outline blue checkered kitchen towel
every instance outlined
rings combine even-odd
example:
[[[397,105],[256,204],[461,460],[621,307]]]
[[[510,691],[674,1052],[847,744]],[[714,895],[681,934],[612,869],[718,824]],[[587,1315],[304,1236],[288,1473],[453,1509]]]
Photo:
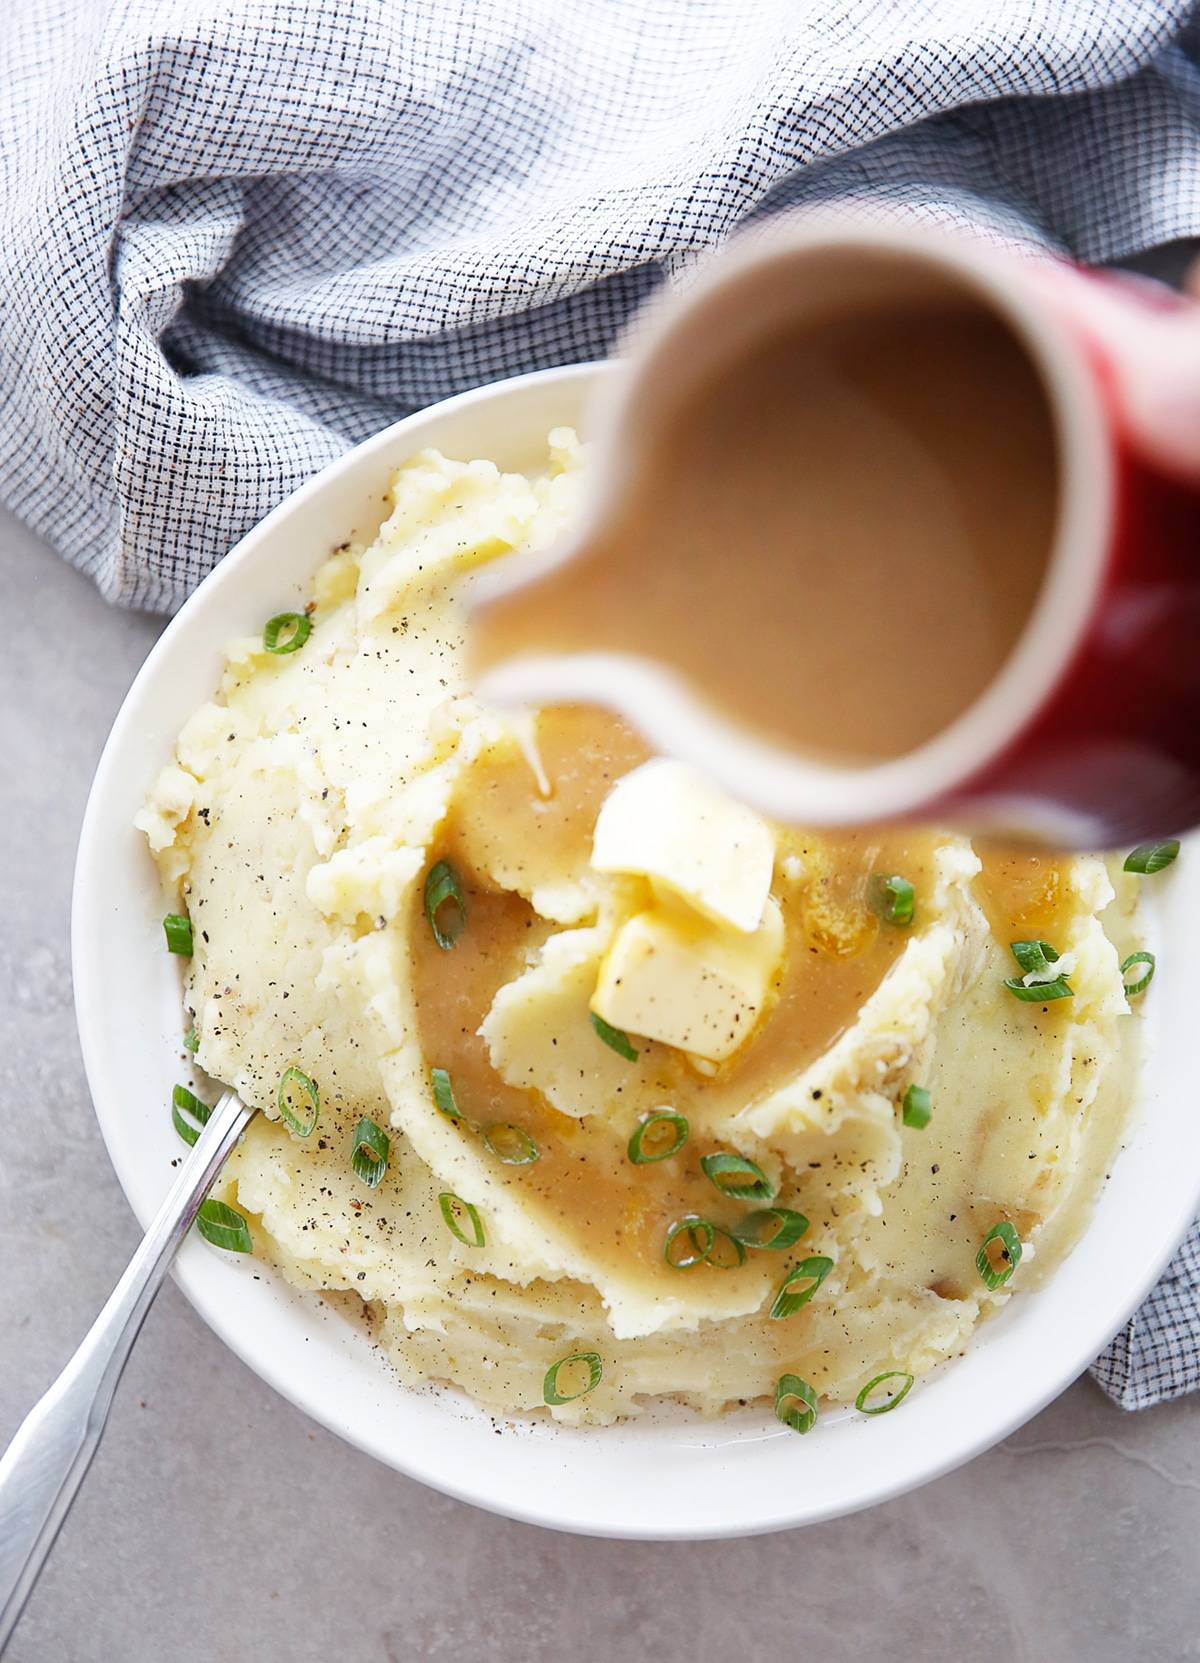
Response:
[[[1114,260],[1200,230],[1200,41],[1187,5],[1163,0],[337,0],[10,0],[0,41],[0,497],[120,604],[169,610],[276,501],[346,447],[416,407],[514,372],[602,356],[637,302],[746,218],[848,194],[907,205],[918,216],[978,225],[1005,239],[1059,245],[1090,261]],[[1195,1231],[1161,1285],[1094,1369],[1101,1386],[1127,1408],[1141,1407],[1200,1385],[1200,1235]]]

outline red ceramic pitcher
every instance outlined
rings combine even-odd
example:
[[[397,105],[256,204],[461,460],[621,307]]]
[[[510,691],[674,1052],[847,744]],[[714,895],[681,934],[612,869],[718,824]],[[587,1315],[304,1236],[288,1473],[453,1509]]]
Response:
[[[502,703],[596,702],[622,710],[660,749],[698,763],[737,796],[776,818],[811,826],[917,818],[1022,834],[1076,848],[1112,846],[1200,824],[1200,306],[1144,279],[1089,272],[1062,260],[1028,257],[894,220],[822,212],[748,239],[714,259],[688,293],[657,302],[633,333],[630,354],[595,411],[596,456],[585,523],[573,540],[488,578],[480,603],[511,594],[572,556],[621,490],[630,452],[644,443],[680,372],[739,334],[748,338],[804,305],[815,263],[841,260],[846,272],[918,270],[942,285],[949,278],[1004,319],[1035,366],[1053,415],[1059,458],[1059,522],[1041,588],[1018,643],[992,684],[944,730],[910,754],[860,766],[828,763],[766,740],[725,719],[659,664],[607,652],[556,655],[552,645],[490,667],[481,690]]]

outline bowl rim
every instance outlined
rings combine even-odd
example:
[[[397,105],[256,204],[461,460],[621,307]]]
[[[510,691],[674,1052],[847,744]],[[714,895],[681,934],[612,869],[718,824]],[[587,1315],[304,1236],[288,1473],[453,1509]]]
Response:
[[[951,1471],[1006,1436],[1046,1405],[1084,1371],[1146,1296],[1175,1251],[1200,1205],[1199,1160],[1190,1182],[1176,1173],[1173,1205],[1161,1194],[1153,1212],[1158,1224],[1153,1251],[1124,1273],[1121,1297],[1114,1305],[1095,1304],[1078,1322],[1053,1367],[1032,1381],[1008,1375],[993,1388],[984,1383],[975,1420],[914,1458],[912,1452],[863,1478],[823,1500],[785,1492],[780,1505],[749,1519],[721,1514],[667,1524],[639,1496],[627,1511],[592,1516],[586,1506],[517,1486],[496,1494],[474,1475],[455,1478],[420,1441],[401,1450],[374,1424],[314,1401],[312,1392],[263,1343],[255,1325],[223,1307],[201,1265],[213,1256],[196,1242],[186,1243],[171,1273],[194,1309],[235,1354],[289,1402],[361,1451],[449,1496],[520,1521],[575,1533],[643,1540],[700,1540],[759,1534],[843,1516],[887,1500]],[[108,1153],[134,1213],[144,1227],[155,1208],[136,1199],[135,1162],[114,1071],[105,1055],[104,998],[109,989],[97,934],[97,883],[105,872],[101,822],[108,798],[121,794],[122,755],[147,698],[192,622],[194,598],[231,586],[273,531],[318,500],[340,477],[412,436],[412,450],[421,449],[421,429],[475,406],[494,404],[500,421],[506,404],[531,392],[576,384],[575,395],[592,390],[611,366],[595,362],[532,372],[475,388],[403,418],[345,452],[282,501],[243,536],[189,597],[156,641],[125,696],[98,762],[81,827],[73,882],[71,944],[76,1015],[85,1073]],[[607,1429],[536,1428],[528,1435],[595,1444],[626,1435],[644,1450],[657,1433],[653,1420]],[[1035,1290],[984,1325],[967,1356],[948,1366],[962,1372],[976,1352],[1028,1316]],[[727,1449],[727,1423],[691,1420],[689,1448]],[[1078,1246],[1045,1286],[1052,1288],[1079,1256]],[[375,1361],[388,1391],[407,1391]],[[312,1297],[286,1288],[287,1303]],[[776,1430],[791,1445],[808,1443]],[[1140,1130],[1134,1126],[1123,1141],[1134,1142]],[[763,1442],[761,1415],[753,1441]]]

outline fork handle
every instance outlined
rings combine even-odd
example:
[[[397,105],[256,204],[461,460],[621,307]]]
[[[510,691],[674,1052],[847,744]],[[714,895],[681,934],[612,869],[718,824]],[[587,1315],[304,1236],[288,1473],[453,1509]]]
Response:
[[[253,1113],[229,1090],[222,1095],[170,1191],[108,1301],[64,1370],[26,1417],[0,1461],[0,1654],[5,1648],[100,1441],[118,1381],[146,1314],[220,1167]]]

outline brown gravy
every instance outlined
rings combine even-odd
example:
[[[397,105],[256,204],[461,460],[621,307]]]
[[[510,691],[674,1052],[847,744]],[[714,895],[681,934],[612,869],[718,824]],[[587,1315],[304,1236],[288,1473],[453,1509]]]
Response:
[[[542,791],[529,763],[514,739],[488,750],[472,762],[462,783],[448,836],[458,862],[473,870],[504,870],[524,880],[523,887],[556,875],[575,877],[590,863],[594,826],[602,803],[617,780],[651,755],[648,747],[630,728],[607,712],[585,707],[559,707],[536,715],[532,735],[549,790]]]
[[[497,750],[474,764],[459,798],[469,809],[450,821],[436,855],[451,860],[466,884],[470,925],[451,952],[436,947],[418,902],[409,928],[420,1042],[427,1063],[451,1070],[459,1107],[475,1127],[516,1124],[536,1142],[540,1159],[526,1166],[495,1165],[495,1182],[516,1187],[560,1231],[615,1267],[635,1257],[644,1273],[668,1288],[677,1274],[662,1261],[666,1232],[673,1222],[692,1213],[729,1225],[745,1208],[721,1198],[699,1169],[698,1156],[722,1146],[709,1130],[725,1115],[792,1079],[829,1047],[852,1022],[904,947],[909,931],[883,921],[872,899],[872,877],[900,873],[914,885],[916,918],[931,893],[936,834],[903,828],[818,834],[781,831],[778,855],[797,857],[799,872],[774,884],[785,915],[786,950],[770,1006],[747,1045],[712,1075],[700,1074],[680,1052],[646,1043],[630,1088],[656,1104],[669,1104],[690,1120],[692,1138],[678,1157],[637,1166],[625,1154],[640,1111],[632,1099],[627,1113],[580,1121],[559,1112],[536,1090],[511,1086],[495,1072],[479,1029],[500,986],[517,976],[551,928],[521,896],[496,889],[477,870],[485,820],[490,821],[488,848],[512,848],[542,837],[572,861],[587,861],[596,814],[612,783],[643,759],[642,744],[615,715],[566,708],[544,711],[537,718],[537,746],[551,790],[546,795],[519,749]],[[999,849],[987,852],[977,894],[1001,942],[1036,933],[1052,938],[1064,891],[1060,862]],[[825,1200],[819,1174],[807,1191],[790,1185],[777,1199],[819,1218]],[[713,1266],[688,1272],[704,1280],[724,1274]],[[481,1135],[464,1124],[461,1136]]]
[[[622,507],[576,558],[522,589],[492,601],[473,621],[476,665],[485,668],[526,652],[619,652],[665,663],[721,714],[775,741],[835,761],[875,761],[902,755],[932,738],[980,696],[1011,654],[1038,594],[1053,539],[1058,500],[1053,418],[1033,364],[1006,325],[979,305],[949,301],[900,314],[879,311],[774,338],[681,406],[665,425],[663,441],[642,458]]]
[[[1031,850],[976,840],[975,847],[983,866],[974,883],[975,895],[997,939],[1004,943],[1025,939],[1041,939],[1060,947],[1072,908],[1067,859]]]

